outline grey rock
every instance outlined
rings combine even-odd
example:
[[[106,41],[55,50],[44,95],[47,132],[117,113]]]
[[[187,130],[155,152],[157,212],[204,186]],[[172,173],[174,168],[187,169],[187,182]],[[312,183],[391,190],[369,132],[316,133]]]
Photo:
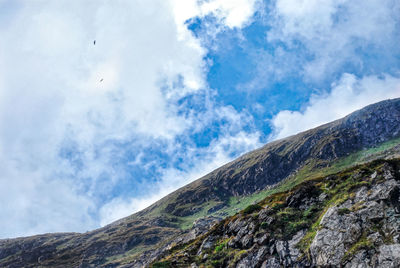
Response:
[[[318,201],[321,202],[325,201],[328,196],[326,193],[321,193],[319,197],[318,196]]]
[[[253,240],[253,236],[250,234],[248,234],[244,236],[241,240],[241,244],[243,248],[250,248],[252,246]]]
[[[345,268],[367,268],[371,267],[370,262],[371,261],[366,251],[365,250],[361,250],[361,251],[354,255],[350,262],[348,262],[345,266]]]
[[[365,203],[364,202],[363,207],[365,207],[356,212],[359,215],[363,222],[365,222],[367,220],[379,220],[383,218],[384,218],[384,207],[382,204],[378,203],[375,201],[369,201]]]
[[[272,258],[269,258],[263,262],[261,268],[279,268],[281,267],[280,263],[278,259],[274,257],[270,257]]]
[[[237,234],[238,238],[239,236],[240,238],[249,233],[249,227],[250,226],[246,225],[242,227],[241,227],[238,233]]]
[[[290,266],[294,264],[297,260],[300,255],[300,251],[296,246],[301,239],[306,234],[306,230],[302,230],[297,233],[297,234],[293,236],[291,240],[287,241],[277,241],[275,245],[276,249],[277,252],[280,258],[281,263],[285,266]]]
[[[364,201],[368,200],[368,188],[365,186],[362,187],[357,191],[354,199],[354,203],[362,202],[366,202]]]
[[[242,259],[237,263],[236,267],[244,268],[253,267],[259,267],[263,262],[268,253],[268,249],[265,245],[264,247],[262,247],[257,250],[256,249],[248,254]]]
[[[209,249],[213,247],[215,243],[215,237],[213,236],[208,236],[202,243],[197,254],[197,255],[201,255],[202,254],[204,250]]]
[[[250,256],[246,256],[246,257],[242,259],[237,263],[236,268],[244,268],[255,267],[252,265],[251,258]]]
[[[301,254],[300,250],[296,247],[297,245],[307,232],[306,230],[302,230],[300,231],[292,237],[292,239],[288,242],[288,246],[290,258],[292,262],[295,262]]]
[[[236,221],[232,222],[231,221],[228,225],[228,228],[229,232],[234,233],[238,233],[240,229],[246,225],[246,221],[245,221],[241,219],[237,219]]]
[[[338,207],[330,207],[321,220],[321,228],[317,233],[310,247],[310,252],[314,262],[316,265],[325,266],[330,265],[339,266],[345,254],[347,249],[344,245],[350,245],[357,242],[362,233],[362,228],[360,223],[355,215],[352,214],[338,215]]]
[[[373,233],[369,235],[368,235],[367,239],[370,241],[374,242],[374,244],[378,245],[383,244],[384,241],[383,240],[381,235],[377,232]]]
[[[269,236],[266,232],[265,234],[263,234],[255,238],[254,237],[254,242],[258,244],[259,245],[264,245],[268,242],[269,238]]]
[[[380,267],[386,268],[387,267],[400,267],[400,244],[394,244],[392,245],[383,245],[379,248],[378,265]]]
[[[259,249],[257,253],[255,258],[255,262],[258,264],[261,263],[264,258],[268,253],[268,247],[264,246],[260,248]]]
[[[391,179],[375,186],[371,189],[371,192],[368,198],[370,200],[386,200],[390,198],[393,191],[397,191],[395,190],[399,187],[396,181],[397,180]]]

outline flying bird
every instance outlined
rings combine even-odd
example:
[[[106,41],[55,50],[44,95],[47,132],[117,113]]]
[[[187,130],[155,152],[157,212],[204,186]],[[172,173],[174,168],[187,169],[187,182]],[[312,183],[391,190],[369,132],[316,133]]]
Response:
[[[103,81],[103,77],[102,80],[101,78],[99,82],[102,82]]]
[[[96,45],[96,40],[95,41],[94,39],[93,44]]]

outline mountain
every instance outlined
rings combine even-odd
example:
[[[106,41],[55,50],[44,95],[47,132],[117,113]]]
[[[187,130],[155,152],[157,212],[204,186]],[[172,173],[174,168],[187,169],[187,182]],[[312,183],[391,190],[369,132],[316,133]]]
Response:
[[[273,255],[275,264],[290,266],[294,264],[307,265],[303,255],[311,255],[307,260],[314,260],[309,242],[319,237],[310,235],[319,232],[326,214],[332,211],[332,203],[339,195],[333,192],[353,194],[365,180],[371,188],[380,187],[381,179],[367,181],[376,172],[386,172],[378,163],[393,169],[392,176],[397,183],[397,160],[384,160],[400,158],[400,99],[393,99],[370,105],[343,118],[299,134],[269,143],[259,149],[246,154],[163,198],[148,208],[104,227],[87,233],[70,233],[48,234],[22,238],[0,240],[0,267],[140,267],[151,264],[156,266],[204,264],[225,267],[227,261],[245,267],[263,265],[253,260],[253,255],[262,259]],[[333,176],[334,185],[345,179],[344,174],[360,174],[360,181],[348,188],[326,188],[321,185],[330,184],[329,178]],[[294,247],[303,253],[301,261],[294,260],[293,246],[297,240],[302,241],[303,248]],[[346,202],[340,205],[335,203],[336,208],[347,215],[356,215]],[[268,245],[256,242],[260,233],[269,235]],[[358,247],[352,248],[353,243],[344,240],[344,251],[352,250],[358,254]],[[246,223],[247,228],[231,227],[237,221]],[[267,246],[269,255],[254,251]],[[397,240],[393,239],[379,246],[396,245]],[[371,200],[378,203],[392,198],[390,193],[390,198]],[[251,241],[242,244],[243,234]],[[260,214],[266,214],[274,220],[261,218]],[[287,200],[296,195],[295,201],[291,203]],[[364,167],[373,173],[362,173]],[[293,219],[303,220],[297,226]],[[387,249],[396,252],[397,246]],[[397,220],[396,216],[384,220]],[[362,236],[365,243],[370,238]],[[394,225],[382,225],[390,229]],[[363,202],[370,201],[364,196]],[[311,193],[304,196],[300,192]],[[286,226],[292,226],[288,232]],[[245,257],[250,261],[246,265]]]
[[[400,267],[400,159],[391,160],[378,160],[333,174],[306,181],[291,190],[269,196],[261,202],[251,205],[237,215],[224,219],[204,235],[187,243],[176,245],[151,266],[156,267],[282,267]]]

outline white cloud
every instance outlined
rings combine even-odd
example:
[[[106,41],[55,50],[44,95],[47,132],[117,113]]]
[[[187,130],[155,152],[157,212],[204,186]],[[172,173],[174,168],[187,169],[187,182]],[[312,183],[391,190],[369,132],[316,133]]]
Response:
[[[344,74],[338,83],[333,84],[330,93],[315,95],[312,96],[309,102],[302,111],[289,111],[287,110],[279,112],[271,121],[274,131],[271,139],[277,139],[286,137],[318,126],[343,117],[352,112],[372,103],[391,98],[396,98],[400,97],[400,78],[393,77],[388,75],[383,77],[371,76],[366,76],[359,79],[351,74]]]
[[[213,15],[224,25],[230,28],[240,28],[250,23],[253,15],[257,6],[261,2],[258,0],[207,0],[203,1],[193,0],[173,0],[175,17],[179,23],[185,22],[187,20],[194,17],[204,17],[208,15]]]
[[[398,14],[400,10],[400,5],[398,1],[390,0],[357,0],[353,1],[343,0],[338,1],[330,0],[314,0],[310,1],[286,0],[277,0],[273,14],[272,28],[267,35],[269,41],[279,40],[286,42],[289,46],[296,45],[295,41],[299,41],[309,50],[313,59],[302,66],[306,78],[316,81],[323,79],[328,75],[336,71],[346,62],[356,65],[363,68],[360,52],[367,47],[383,57],[394,49],[398,49]]]
[[[55,174],[49,174],[49,170],[45,166],[39,167],[33,163],[21,163],[21,157],[18,160],[8,159],[1,155],[0,159],[1,163],[0,190],[1,212],[2,210],[0,236],[2,237],[33,235],[39,233],[59,231],[74,231],[78,230],[85,231],[94,228],[99,224],[90,216],[95,207],[94,202],[84,195],[78,195],[76,185],[66,180],[53,180],[49,178]],[[58,163],[44,163],[47,165],[60,164]]]
[[[22,1],[12,8],[0,14],[0,21],[7,21],[7,27],[0,27],[0,156],[2,170],[0,174],[0,202],[2,213],[0,220],[0,237],[6,237],[56,231],[85,231],[98,224],[99,200],[110,194],[112,188],[127,176],[126,171],[118,168],[113,161],[120,158],[128,148],[122,147],[127,143],[145,147],[160,143],[170,146],[184,146],[173,141],[175,137],[189,131],[198,131],[206,126],[218,112],[231,109],[223,107],[219,110],[212,104],[204,104],[205,111],[197,112],[194,107],[182,112],[177,100],[190,95],[203,94],[208,91],[205,79],[207,65],[203,60],[206,50],[184,25],[189,16],[217,11],[221,19],[230,27],[241,27],[250,16],[251,0],[247,11],[235,20],[231,16],[237,11],[225,2],[203,11],[197,4],[188,7],[181,1],[154,0],[150,1],[40,1]],[[200,161],[215,153],[207,148],[203,156],[196,158]],[[179,182],[169,189],[185,184],[184,171]],[[167,186],[172,176],[165,175],[163,182]],[[243,139],[238,142],[246,148],[247,140]],[[144,166],[152,163],[142,163],[143,156],[136,158]],[[233,114],[240,116],[233,110],[229,119],[234,120]],[[229,154],[229,150],[225,148],[220,154]],[[245,2],[241,2],[243,8],[247,8]]]
[[[207,1],[201,4],[201,11],[203,15],[211,13],[220,19],[226,25],[231,28],[238,27],[242,27],[249,22],[249,20],[254,13],[254,9],[257,2],[256,0],[216,0],[212,1]]]

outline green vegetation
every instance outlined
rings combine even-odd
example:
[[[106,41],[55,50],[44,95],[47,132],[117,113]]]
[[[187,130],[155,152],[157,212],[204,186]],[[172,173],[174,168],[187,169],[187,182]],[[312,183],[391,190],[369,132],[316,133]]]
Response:
[[[253,204],[251,205],[250,205],[243,210],[242,213],[245,214],[245,215],[250,214],[261,209],[263,207],[258,204]]]
[[[215,248],[214,252],[218,253],[219,252],[226,247],[227,240],[226,242],[226,240],[224,241],[215,247]]]

